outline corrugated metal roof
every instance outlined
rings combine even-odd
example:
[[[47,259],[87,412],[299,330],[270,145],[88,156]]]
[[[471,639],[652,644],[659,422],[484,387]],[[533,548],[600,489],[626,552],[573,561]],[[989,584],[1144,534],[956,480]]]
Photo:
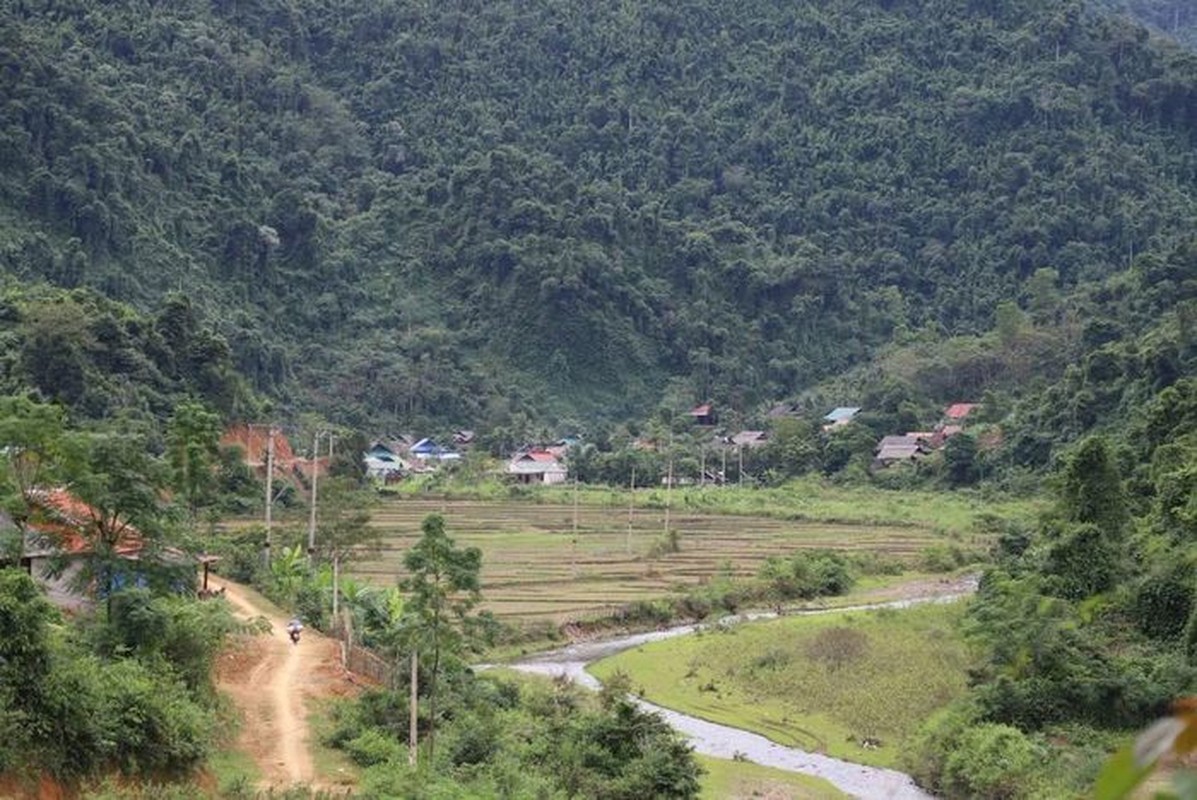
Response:
[[[979,405],[972,403],[955,403],[947,407],[945,411],[945,416],[951,419],[962,419],[970,414]]]
[[[828,421],[835,422],[851,419],[862,410],[860,407],[836,407],[823,418]]]
[[[731,437],[731,442],[736,445],[750,445],[765,444],[768,435],[763,431],[741,431]]]
[[[921,455],[925,452],[919,445],[893,444],[881,447],[876,454],[876,460],[881,461],[891,461],[912,459]]]

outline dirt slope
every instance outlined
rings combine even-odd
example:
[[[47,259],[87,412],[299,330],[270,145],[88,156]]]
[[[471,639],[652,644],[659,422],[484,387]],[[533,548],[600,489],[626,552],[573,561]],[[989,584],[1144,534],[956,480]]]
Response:
[[[291,644],[285,629],[286,621],[275,608],[241,586],[223,579],[212,579],[209,583],[217,589],[224,588],[226,598],[239,616],[248,619],[263,615],[273,628],[269,634],[244,638],[222,655],[218,668],[219,685],[240,709],[243,720],[237,747],[255,759],[262,773],[262,789],[288,786],[299,783],[328,788],[326,780],[316,774],[310,751],[311,737],[308,721],[310,701],[317,698],[348,695],[357,688],[340,665],[338,643],[306,628],[298,645]]]

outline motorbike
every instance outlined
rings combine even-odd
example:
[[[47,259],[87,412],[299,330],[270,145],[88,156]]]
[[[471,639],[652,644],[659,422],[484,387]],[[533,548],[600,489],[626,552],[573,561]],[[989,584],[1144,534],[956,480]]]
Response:
[[[292,643],[297,645],[300,639],[300,634],[303,628],[302,624],[296,622],[292,622],[287,629],[289,637]]]

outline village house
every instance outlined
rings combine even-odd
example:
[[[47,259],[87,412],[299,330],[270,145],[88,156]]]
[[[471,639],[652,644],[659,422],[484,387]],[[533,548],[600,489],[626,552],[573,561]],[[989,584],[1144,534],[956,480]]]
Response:
[[[776,404],[767,412],[767,416],[771,419],[779,419],[789,417],[797,417],[802,415],[802,408],[799,404],[790,402],[782,402]]]
[[[728,438],[728,443],[736,447],[753,449],[764,445],[768,443],[768,435],[765,431],[745,430],[737,433]]]
[[[964,403],[952,403],[944,409],[944,418],[953,422],[958,423],[963,420],[980,407],[977,403]]]
[[[408,451],[413,441],[408,437],[377,439],[370,442],[369,446],[364,455],[385,460],[390,459],[394,460],[401,459]]]
[[[408,451],[409,457],[422,461],[444,461],[461,459],[460,453],[440,445],[430,438],[422,438],[410,447]]]
[[[397,454],[384,447],[378,446],[376,442],[370,449],[363,453],[363,460],[367,477],[373,480],[389,483],[395,482],[411,471],[411,465]]]
[[[862,409],[859,407],[838,407],[833,409],[823,417],[824,424],[822,430],[827,431],[849,424]]]
[[[521,484],[543,484],[548,485],[565,483],[567,476],[567,468],[551,453],[544,450],[528,450],[518,454],[508,462],[505,472]]]
[[[707,427],[716,425],[718,420],[712,403],[708,402],[696,406],[687,413],[696,425]]]
[[[897,463],[913,463],[931,452],[932,448],[918,433],[912,434],[884,436],[876,447],[873,462],[873,468],[885,468]]]
[[[67,611],[79,611],[91,608],[104,592],[85,571],[93,555],[93,544],[86,532],[95,526],[99,513],[63,488],[36,491],[31,498],[36,511],[25,527],[18,563],[44,590],[51,603]],[[146,578],[145,543],[140,533],[130,526],[120,531],[112,553],[116,562],[111,567],[111,588],[144,585]],[[157,552],[154,557],[155,572],[170,572],[169,580],[174,590],[188,592],[196,590],[197,568],[203,561],[172,548]],[[0,530],[19,536],[15,522],[0,513]]]

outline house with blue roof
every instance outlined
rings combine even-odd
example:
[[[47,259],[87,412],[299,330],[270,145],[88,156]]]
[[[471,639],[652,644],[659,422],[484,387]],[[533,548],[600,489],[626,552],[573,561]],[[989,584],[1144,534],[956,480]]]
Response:
[[[438,444],[430,438],[423,438],[411,446],[408,452],[411,457],[423,460],[450,460],[460,458],[460,454]]]
[[[837,407],[824,416],[824,430],[828,430],[849,424],[862,409],[859,407]]]

